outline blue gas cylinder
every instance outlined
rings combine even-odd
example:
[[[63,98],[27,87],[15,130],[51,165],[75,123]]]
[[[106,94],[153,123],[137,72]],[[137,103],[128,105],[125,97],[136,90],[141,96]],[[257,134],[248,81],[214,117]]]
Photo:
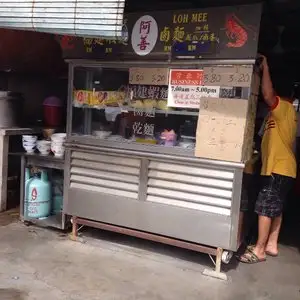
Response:
[[[32,218],[44,218],[49,216],[51,212],[51,185],[48,180],[46,171],[42,170],[41,173],[41,178],[38,177],[38,175],[35,175],[31,178],[29,178],[29,171],[30,170],[26,169],[25,178],[25,213],[27,217]]]

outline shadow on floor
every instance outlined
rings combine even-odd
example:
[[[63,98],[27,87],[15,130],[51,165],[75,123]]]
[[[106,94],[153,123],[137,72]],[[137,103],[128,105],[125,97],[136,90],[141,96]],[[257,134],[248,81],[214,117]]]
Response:
[[[16,289],[11,288],[7,289],[1,289],[0,287],[0,299],[3,300],[25,300],[27,293],[24,292]]]
[[[124,235],[117,233],[96,229],[94,228],[84,227],[81,232],[83,237],[86,237],[98,240],[103,240],[121,245],[128,247],[133,247],[137,249],[145,250],[150,252],[157,253],[177,259],[194,263],[198,264],[204,267],[204,268],[213,269],[214,265],[210,257],[206,254],[184,249],[151,241],[146,240]],[[223,271],[226,272],[236,269],[238,266],[238,261],[233,257],[229,265],[223,265]]]
[[[18,221],[19,219],[19,209],[17,208],[15,209],[9,210],[2,213],[0,213],[0,227],[2,226],[6,226],[10,224]],[[1,298],[0,298],[1,300],[3,299]]]

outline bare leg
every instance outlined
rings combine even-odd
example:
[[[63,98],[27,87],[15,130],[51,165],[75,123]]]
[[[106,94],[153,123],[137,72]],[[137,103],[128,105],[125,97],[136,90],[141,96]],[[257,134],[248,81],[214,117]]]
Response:
[[[256,245],[253,250],[253,253],[255,253],[259,259],[262,259],[266,257],[266,253],[265,252],[269,236],[271,225],[271,218],[270,218],[263,216],[259,216],[258,223],[259,223],[258,233],[258,239]]]
[[[281,226],[282,220],[282,215],[279,217],[277,217],[272,220],[270,233],[269,238],[267,244],[266,251],[270,253],[272,255],[278,255],[278,240]]]

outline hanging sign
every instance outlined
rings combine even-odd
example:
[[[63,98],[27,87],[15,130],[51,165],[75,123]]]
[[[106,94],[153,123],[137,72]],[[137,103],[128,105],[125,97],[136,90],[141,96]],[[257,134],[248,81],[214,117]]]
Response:
[[[141,17],[136,21],[136,22],[133,28],[131,38],[132,47],[135,53],[140,56],[144,56],[149,54],[154,48],[156,44],[158,36],[158,26],[156,21],[152,16],[146,15]]]
[[[171,107],[186,108],[190,108],[199,109],[201,97],[219,97],[220,90],[220,86],[203,86],[203,70],[177,69],[179,70],[171,70],[169,78],[168,101],[168,106]]]
[[[136,13],[129,14],[125,17],[122,29],[123,33],[123,38],[115,40],[96,37],[96,38],[91,37],[79,38],[66,36],[58,38],[63,51],[63,57],[68,58],[107,59],[118,58],[122,60],[127,56],[133,55],[135,59],[141,60],[149,55],[169,59],[170,55],[181,56],[187,56],[199,58],[220,59],[248,59],[256,57],[261,15],[261,4],[252,5],[216,7],[188,10],[170,11],[152,12],[147,15]]]
[[[217,85],[229,87],[250,87],[253,70],[253,66],[220,66],[216,67],[204,67],[204,78],[203,83],[208,86],[213,86]]]
[[[169,69],[167,68],[130,68],[129,71],[129,84],[144,85],[156,85],[160,86],[164,85],[168,85],[168,81]]]

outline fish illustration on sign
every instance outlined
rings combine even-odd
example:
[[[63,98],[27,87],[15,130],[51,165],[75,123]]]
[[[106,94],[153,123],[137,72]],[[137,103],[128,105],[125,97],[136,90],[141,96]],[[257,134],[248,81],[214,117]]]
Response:
[[[252,31],[254,34],[255,30],[251,28],[253,26],[246,26],[235,14],[227,15],[225,27],[227,38],[228,36],[229,42],[225,45],[229,48],[240,48],[244,46],[248,40],[249,36],[248,35],[248,31]],[[256,39],[256,35],[254,35],[254,40]]]

